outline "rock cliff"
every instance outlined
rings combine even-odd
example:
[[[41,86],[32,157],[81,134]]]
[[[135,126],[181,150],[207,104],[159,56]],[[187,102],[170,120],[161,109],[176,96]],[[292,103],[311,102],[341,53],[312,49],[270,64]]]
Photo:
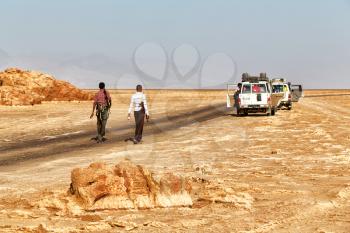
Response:
[[[92,100],[93,96],[92,94],[81,90],[69,83],[64,81],[57,80],[52,76],[34,71],[25,71],[15,68],[10,68],[0,73],[0,105],[30,105],[39,104],[43,101],[75,101]]]

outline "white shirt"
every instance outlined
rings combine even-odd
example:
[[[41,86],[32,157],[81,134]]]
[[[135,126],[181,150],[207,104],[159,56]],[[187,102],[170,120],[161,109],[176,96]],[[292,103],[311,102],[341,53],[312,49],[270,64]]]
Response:
[[[146,96],[141,92],[137,92],[131,96],[130,104],[128,112],[130,114],[133,108],[134,108],[134,111],[140,111],[142,109],[141,104],[142,101],[144,104],[145,112],[148,116],[149,114],[147,105]]]

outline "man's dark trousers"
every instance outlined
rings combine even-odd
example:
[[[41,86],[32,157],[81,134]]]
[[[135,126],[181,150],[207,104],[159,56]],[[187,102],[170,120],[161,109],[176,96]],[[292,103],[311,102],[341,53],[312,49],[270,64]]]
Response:
[[[105,136],[105,131],[108,118],[108,109],[106,109],[103,111],[97,112],[97,128],[98,138],[97,136],[98,141],[102,141],[104,136]]]
[[[144,125],[144,121],[145,115],[144,111],[140,110],[141,111],[134,111],[134,115],[136,126],[135,133],[135,137],[134,139],[139,142],[141,141],[142,137],[143,129]]]

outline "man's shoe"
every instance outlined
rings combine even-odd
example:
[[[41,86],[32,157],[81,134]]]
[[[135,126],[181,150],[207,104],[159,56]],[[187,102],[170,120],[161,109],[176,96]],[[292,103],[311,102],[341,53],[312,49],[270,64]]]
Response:
[[[126,142],[129,141],[133,141],[133,138],[129,137],[130,138],[126,138],[124,141]]]
[[[98,144],[99,143],[103,143],[103,137],[99,136],[98,136],[96,140]]]

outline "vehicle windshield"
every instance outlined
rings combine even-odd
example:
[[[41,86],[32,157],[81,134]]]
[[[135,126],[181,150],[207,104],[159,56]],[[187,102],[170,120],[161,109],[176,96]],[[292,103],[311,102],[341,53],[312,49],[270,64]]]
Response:
[[[273,92],[275,93],[279,93],[283,92],[283,85],[273,85]]]
[[[260,84],[256,83],[258,84],[244,84],[242,87],[242,94],[255,93],[255,94],[258,93],[267,93],[267,89],[265,84]]]
[[[252,84],[252,92],[255,93],[265,93],[267,92],[266,85],[264,84]]]

